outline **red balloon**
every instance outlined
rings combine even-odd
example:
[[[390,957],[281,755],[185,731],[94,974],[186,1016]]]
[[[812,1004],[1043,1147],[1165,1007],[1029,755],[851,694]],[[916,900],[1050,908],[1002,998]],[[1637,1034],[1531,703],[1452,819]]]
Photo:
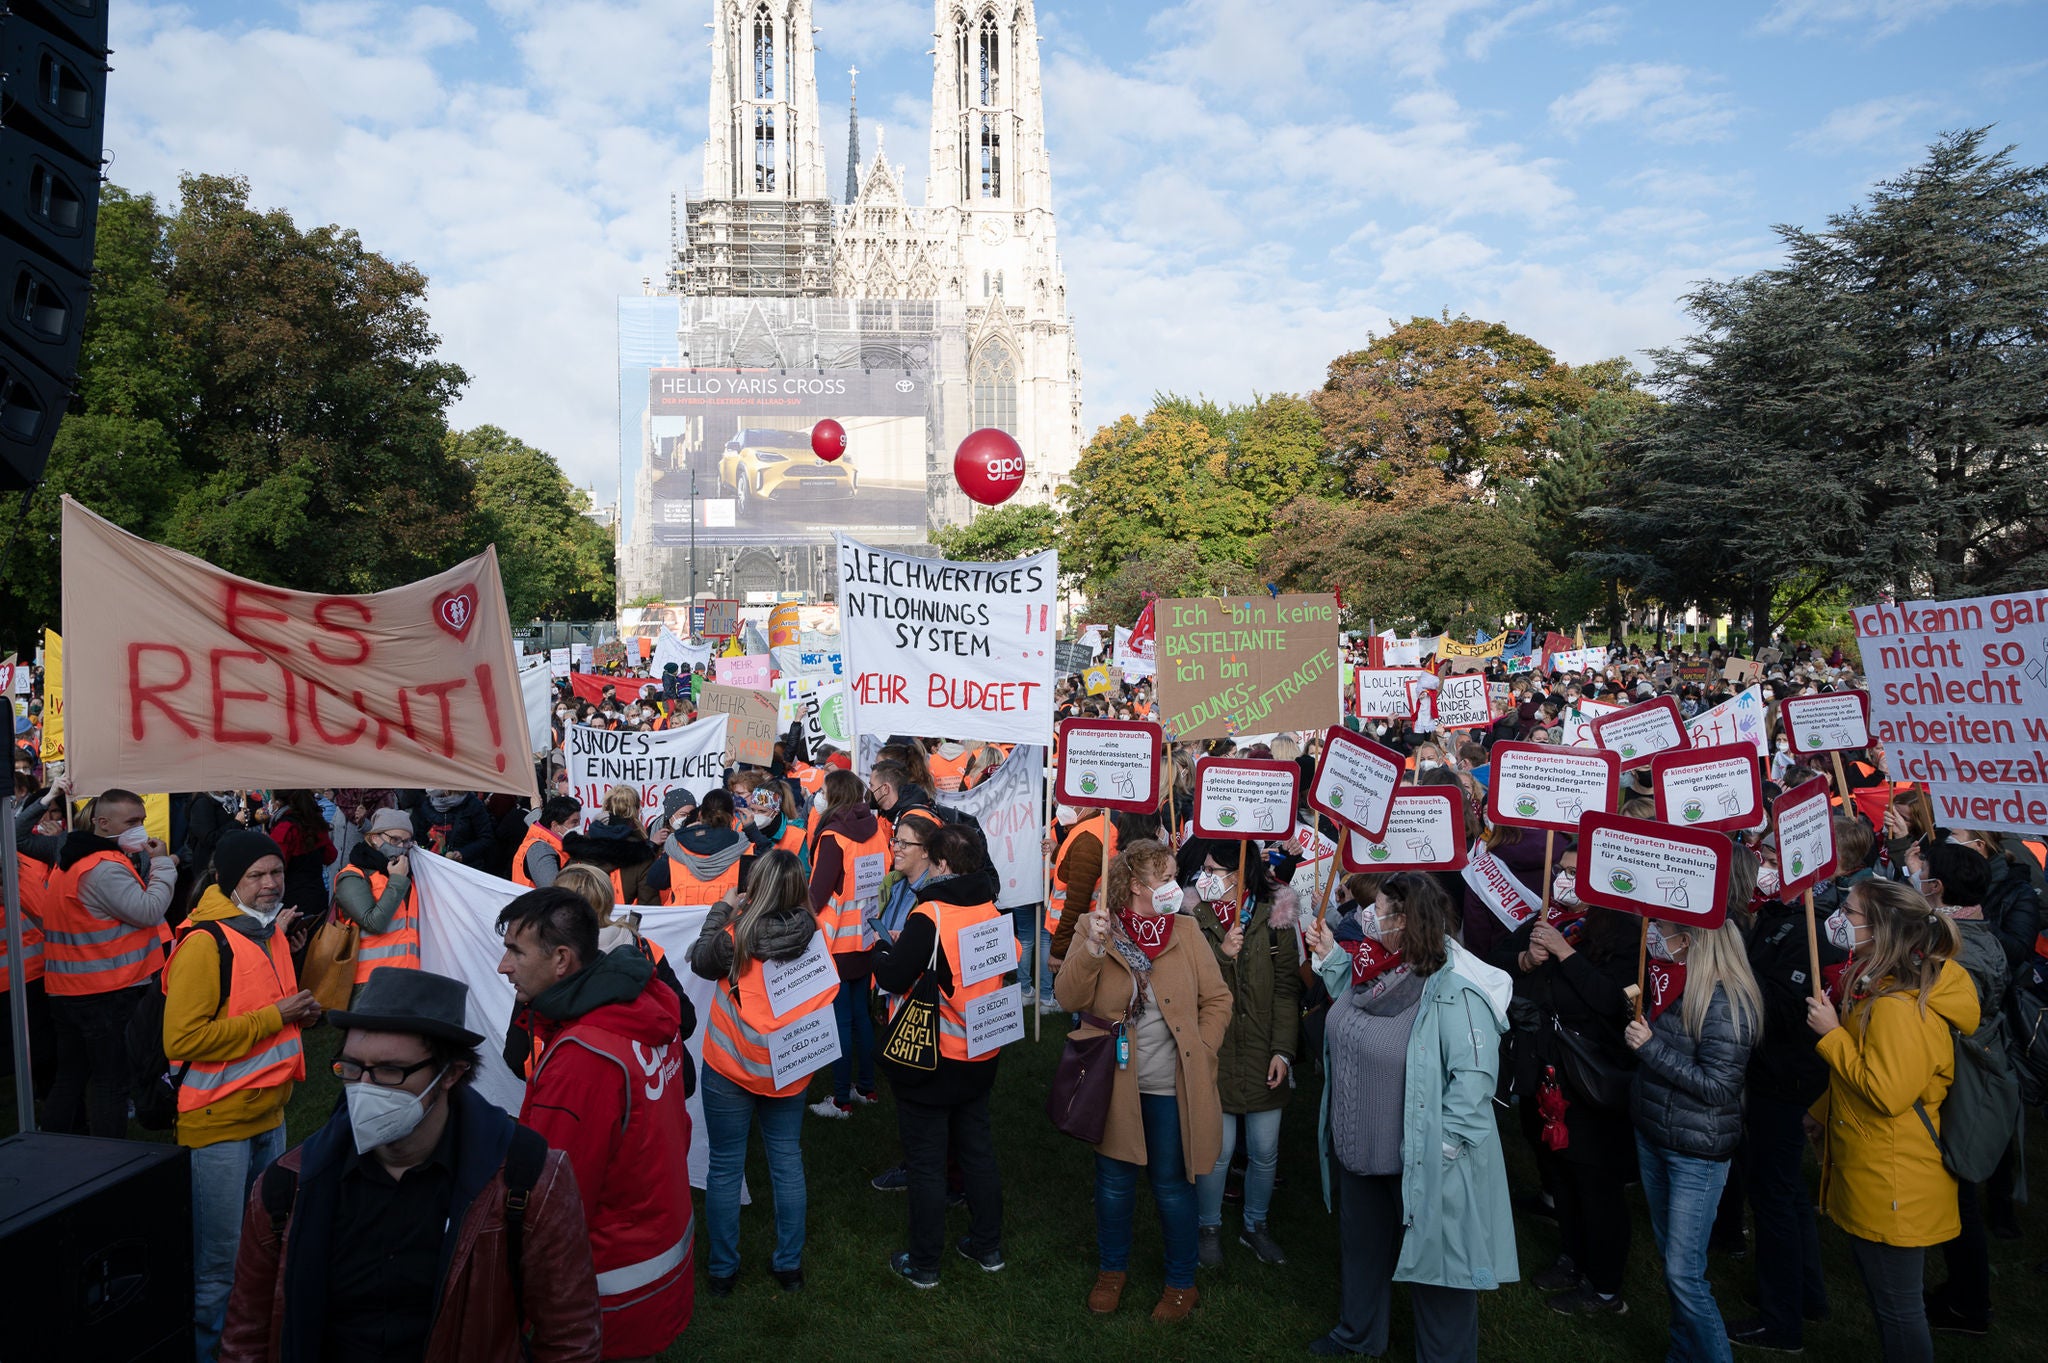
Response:
[[[998,505],[1006,501],[1022,487],[1026,471],[1023,451],[1014,438],[1000,429],[984,428],[971,433],[961,442],[954,459],[954,472],[957,482],[970,498],[983,505]]]
[[[811,447],[817,457],[827,462],[837,461],[847,450],[847,436],[844,428],[837,420],[826,418],[814,424],[810,439]]]

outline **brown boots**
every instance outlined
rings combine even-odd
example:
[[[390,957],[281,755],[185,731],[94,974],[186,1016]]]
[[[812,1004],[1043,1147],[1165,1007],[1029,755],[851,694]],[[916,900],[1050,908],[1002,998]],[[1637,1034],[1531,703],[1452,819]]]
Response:
[[[1114,1313],[1118,1308],[1127,1277],[1125,1272],[1100,1272],[1087,1298],[1087,1308],[1092,1314],[1105,1315]]]
[[[1177,1288],[1169,1286],[1165,1288],[1151,1315],[1152,1320],[1159,1322],[1178,1322],[1186,1319],[1197,1304],[1198,1293],[1195,1287]]]

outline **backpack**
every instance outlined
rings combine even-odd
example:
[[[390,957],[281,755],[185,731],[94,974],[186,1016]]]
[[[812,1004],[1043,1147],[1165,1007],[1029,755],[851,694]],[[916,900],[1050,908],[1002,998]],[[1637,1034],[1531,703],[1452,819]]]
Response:
[[[1912,1106],[1942,1154],[1943,1164],[1961,1182],[1982,1183],[1995,1171],[2015,1133],[2021,1108],[2020,1080],[2008,1055],[2003,1016],[1996,1006],[2004,991],[2005,965],[2002,947],[1989,927],[1975,922],[1961,924],[1963,945],[1957,957],[1977,987],[1983,1017],[1975,1033],[1965,1034],[1950,1026],[1956,1076],[1943,1104],[1945,1136],[1937,1133],[1921,1101]]]
[[[2004,1019],[2007,1048],[2026,1103],[2036,1106],[2048,1100],[2048,961],[2036,956],[2024,963],[2008,996]]]
[[[172,1071],[164,1047],[163,1033],[169,970],[167,961],[161,986],[146,991],[130,1018],[124,1044],[130,1067],[129,1088],[134,1108],[134,1118],[145,1130],[162,1131],[174,1129],[177,1117],[179,1092],[191,1062],[185,1062]],[[219,967],[217,1001],[211,1017],[218,1019],[231,993],[233,959],[222,925],[212,920],[187,925],[176,935],[171,954],[192,932],[203,931],[214,937]]]

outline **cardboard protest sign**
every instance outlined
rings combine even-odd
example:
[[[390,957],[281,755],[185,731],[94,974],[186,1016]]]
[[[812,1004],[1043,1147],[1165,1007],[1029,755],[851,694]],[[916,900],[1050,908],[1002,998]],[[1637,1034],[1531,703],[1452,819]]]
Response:
[[[515,653],[494,548],[425,580],[371,595],[303,593],[266,586],[126,533],[67,497],[61,510],[66,702],[93,720],[66,733],[68,771],[79,789],[190,790],[245,788],[430,787],[537,796]]]
[[[1591,732],[1595,746],[1619,753],[1624,770],[1646,764],[1658,752],[1687,748],[1690,743],[1674,696],[1664,695],[1594,719]]]
[[[1745,685],[1758,679],[1762,674],[1762,666],[1753,660],[1734,658],[1727,661],[1723,670],[1723,678],[1738,685]]]
[[[704,602],[704,624],[698,632],[705,638],[727,639],[739,633],[741,601],[715,599]]]
[[[1781,701],[1779,714],[1793,754],[1799,756],[1864,749],[1869,746],[1869,698],[1866,692],[1850,690],[1840,692],[1789,697]]]
[[[1413,711],[1407,683],[1424,674],[1417,668],[1358,668],[1354,673],[1354,691],[1357,715],[1366,718],[1408,718]]]
[[[1339,726],[1329,729],[1306,801],[1313,809],[1376,838],[1382,834],[1388,820],[1391,799],[1404,771],[1404,758],[1398,753]]]
[[[1160,715],[1176,740],[1323,728],[1342,721],[1339,687],[1339,609],[1333,594],[1283,596],[1165,599],[1155,602],[1157,684]]]
[[[1163,744],[1162,728],[1155,723],[1071,719],[1060,721],[1055,797],[1062,805],[1140,812],[1156,811],[1160,803],[1160,756]]]
[[[1771,806],[1781,878],[1780,900],[1790,901],[1836,873],[1838,861],[1834,838],[1831,789],[1826,779],[1817,777],[1780,796]]]
[[[1280,839],[1290,834],[1296,822],[1300,768],[1293,762],[1250,759],[1206,758],[1196,763],[1193,826],[1195,836],[1222,839]]]
[[[1770,754],[1766,706],[1761,687],[1749,687],[1728,700],[1686,722],[1685,727],[1690,744],[1696,747],[1714,746],[1739,741],[1753,746],[1760,757],[1768,758]]]
[[[1904,603],[1858,608],[1854,614],[1870,691],[1873,736],[1886,745],[1891,777],[1927,783],[1938,825],[2035,833],[2048,824],[2048,654],[2048,590],[1941,602]]]
[[[705,686],[698,700],[699,723],[712,716],[723,715],[730,719],[725,752],[727,761],[766,767],[772,764],[780,712],[779,701],[771,691],[746,689],[715,683]]]
[[[1508,868],[1482,842],[1473,846],[1461,875],[1466,886],[1510,932],[1514,931],[1542,911],[1542,899],[1524,887]]]
[[[719,657],[713,660],[713,674],[716,681],[725,685],[750,690],[766,689],[771,683],[773,669],[770,657],[764,654],[733,657]]]
[[[874,548],[841,534],[837,541],[841,591],[841,642],[857,733],[905,733],[968,740],[1045,744],[1054,724],[1053,671],[1058,564],[1052,550],[1014,561],[957,563]]]
[[[1746,830],[1759,826],[1763,817],[1761,766],[1753,749],[1746,743],[1660,752],[1651,761],[1652,786],[1658,819],[1691,829]]]
[[[639,791],[642,824],[660,813],[664,798],[672,789],[685,789],[698,798],[722,784],[728,721],[722,714],[678,728],[663,730],[609,730],[573,724],[566,728],[564,746],[571,794],[583,804],[585,827],[602,812],[603,799],[613,786],[627,785]]]
[[[1463,869],[1467,861],[1463,791],[1457,786],[1402,787],[1392,798],[1387,825],[1382,833],[1373,837],[1354,831],[1344,839],[1343,862],[1346,872],[1447,871]]]
[[[1725,835],[1611,814],[1589,814],[1580,828],[1575,892],[1582,902],[1703,930],[1717,927],[1725,920],[1733,846]]]
[[[1493,720],[1488,681],[1483,674],[1475,674],[1444,677],[1437,693],[1436,721],[1440,730],[1450,730],[1489,727]]]
[[[1618,755],[1604,750],[1575,749],[1535,743],[1500,742],[1490,750],[1492,772],[1488,788],[1488,815],[1491,822],[1501,826],[1538,828],[1561,832],[1574,832],[1585,814],[1611,811],[1618,806],[1620,763]]]

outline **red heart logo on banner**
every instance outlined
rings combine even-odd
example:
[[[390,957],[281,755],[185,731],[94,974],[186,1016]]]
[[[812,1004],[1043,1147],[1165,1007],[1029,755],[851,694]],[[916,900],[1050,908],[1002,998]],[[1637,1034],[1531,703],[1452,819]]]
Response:
[[[479,594],[476,585],[471,584],[456,591],[443,593],[434,600],[434,617],[437,624],[459,640],[465,640],[478,611]]]

